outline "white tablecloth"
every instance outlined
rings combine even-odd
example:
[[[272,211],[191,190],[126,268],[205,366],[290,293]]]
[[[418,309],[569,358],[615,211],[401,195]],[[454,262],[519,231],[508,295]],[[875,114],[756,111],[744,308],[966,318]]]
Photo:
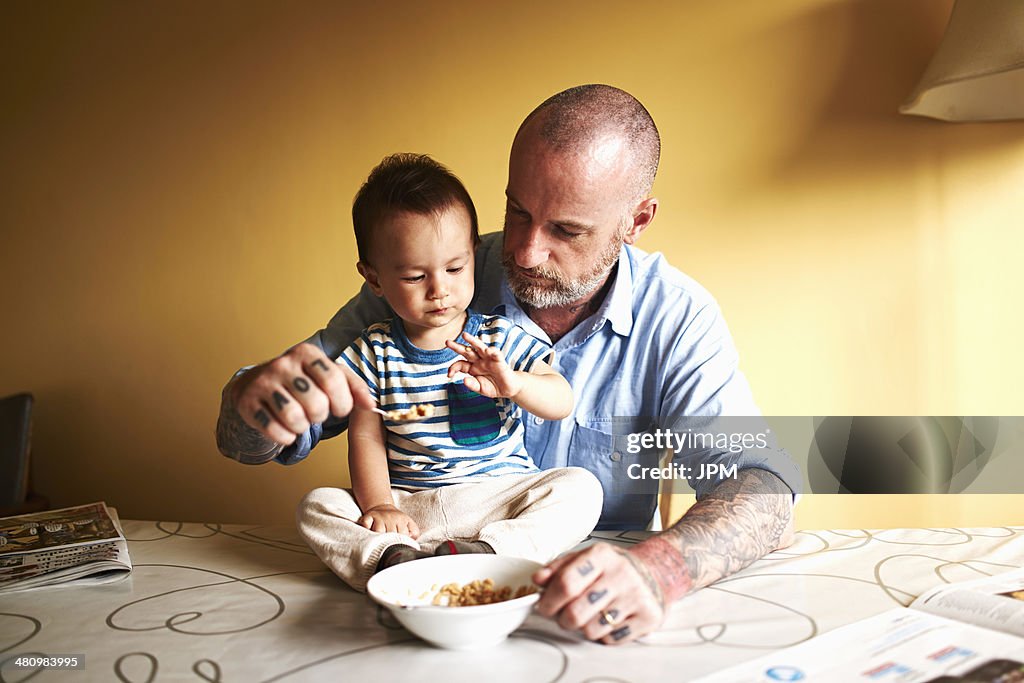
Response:
[[[969,529],[824,530],[799,532],[794,546],[766,557],[746,570],[678,602],[662,630],[635,644],[613,648],[591,644],[535,615],[500,647],[469,653],[438,650],[416,640],[362,594],[355,593],[321,565],[291,528],[125,521],[124,528],[135,568],[130,578],[112,586],[49,589],[0,597],[0,677],[4,681],[199,681],[305,681],[309,680],[384,681],[612,681],[689,680],[766,652],[805,641],[817,634],[909,602],[936,583],[974,579],[1024,565],[1024,527]],[[29,654],[85,654],[84,671],[14,670],[8,662],[14,655]],[[642,532],[595,535],[627,546],[643,537]]]

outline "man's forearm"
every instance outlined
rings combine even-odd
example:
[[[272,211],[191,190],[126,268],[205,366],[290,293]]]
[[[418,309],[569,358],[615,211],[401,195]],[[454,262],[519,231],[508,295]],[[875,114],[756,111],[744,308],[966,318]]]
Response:
[[[222,401],[216,429],[216,437],[218,448],[223,455],[245,464],[260,464],[270,461],[282,452],[284,446],[271,440],[245,423],[235,408],[231,398],[231,388],[235,380],[231,380],[222,392]]]
[[[665,607],[689,592],[704,587],[745,567],[766,554],[788,543],[792,528],[792,495],[790,489],[772,473],[759,469],[747,469],[738,471],[737,478],[724,481],[704,499],[698,502],[671,528],[631,549],[630,555],[642,561],[641,571],[655,595]]]

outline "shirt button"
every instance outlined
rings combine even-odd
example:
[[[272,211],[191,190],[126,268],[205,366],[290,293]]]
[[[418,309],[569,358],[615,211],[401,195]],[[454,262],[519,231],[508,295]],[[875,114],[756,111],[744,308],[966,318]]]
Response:
[[[611,460],[616,462],[620,461],[622,457],[620,453],[616,451],[617,452],[612,452],[610,456]]]
[[[542,418],[534,416],[533,420],[535,424],[540,425],[544,423],[546,421]]]

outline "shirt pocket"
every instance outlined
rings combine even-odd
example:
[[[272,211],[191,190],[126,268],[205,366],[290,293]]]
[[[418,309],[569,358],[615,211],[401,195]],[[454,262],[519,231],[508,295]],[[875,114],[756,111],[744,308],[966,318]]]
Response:
[[[446,386],[451,439],[457,444],[472,447],[491,442],[500,434],[501,420],[496,401],[469,390],[462,382],[451,382]]]
[[[581,467],[590,471],[601,481],[604,492],[604,498],[601,517],[597,528],[606,530],[647,529],[656,508],[659,485],[658,480],[638,476],[643,469],[657,466],[659,453],[642,450],[630,444],[629,434],[647,430],[634,430],[635,425],[612,418],[587,418],[578,416],[573,427],[568,462],[569,466]]]

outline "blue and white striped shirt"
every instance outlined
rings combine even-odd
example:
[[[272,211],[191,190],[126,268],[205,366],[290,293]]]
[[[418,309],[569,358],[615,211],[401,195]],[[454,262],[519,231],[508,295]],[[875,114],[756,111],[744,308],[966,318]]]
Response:
[[[525,449],[522,409],[510,399],[486,399],[448,380],[448,369],[460,356],[450,349],[426,350],[417,347],[409,341],[400,317],[369,326],[342,354],[342,360],[367,383],[373,397],[384,410],[404,409],[419,404],[432,404],[434,416],[419,422],[396,422],[385,419],[389,468],[392,486],[414,491],[512,473],[527,473],[539,470]],[[485,316],[470,312],[464,330],[488,345],[500,349],[511,369],[529,372],[537,360],[550,356],[550,348],[507,319],[499,316]],[[452,410],[459,411],[468,396],[473,403],[469,420],[457,421],[453,428]],[[456,343],[466,343],[461,335]]]

